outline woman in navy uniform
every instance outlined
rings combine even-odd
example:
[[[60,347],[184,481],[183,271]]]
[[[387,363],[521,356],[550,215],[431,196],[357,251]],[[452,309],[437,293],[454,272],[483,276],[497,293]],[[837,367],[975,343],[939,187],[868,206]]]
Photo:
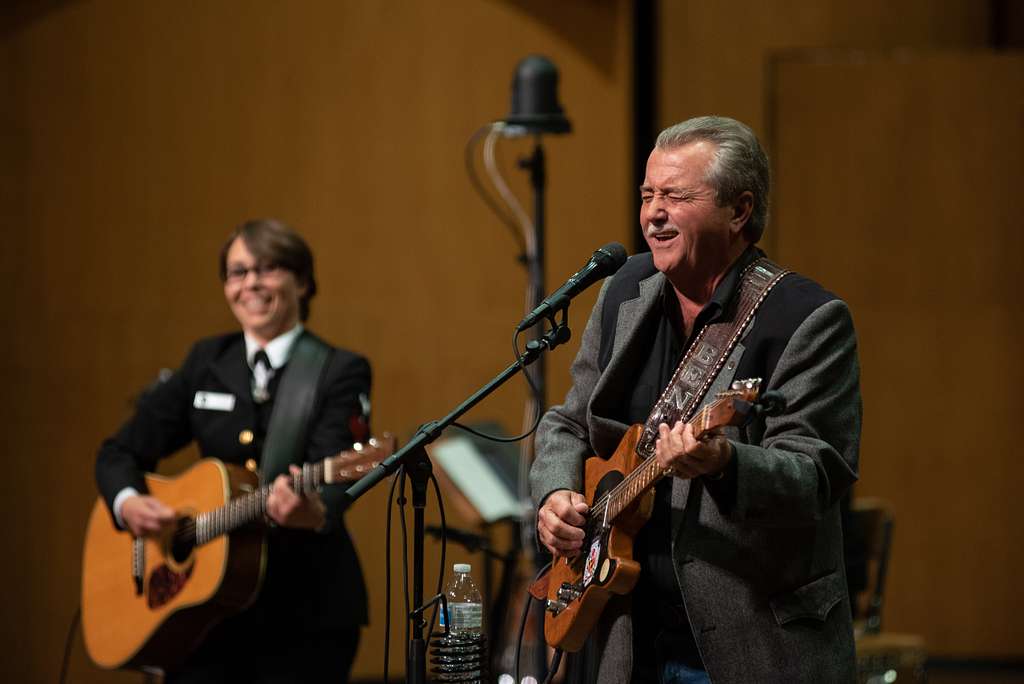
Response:
[[[304,326],[316,288],[312,253],[302,237],[282,223],[271,219],[245,222],[231,234],[221,250],[219,270],[227,303],[241,327],[239,332],[202,339],[194,345],[179,370],[140,399],[135,414],[100,448],[96,467],[97,483],[117,525],[137,535],[154,535],[174,523],[175,513],[169,506],[147,493],[143,473],[155,470],[157,462],[195,440],[202,455],[252,467],[259,463],[278,385],[289,370],[288,362],[297,340],[312,335]],[[321,495],[297,496],[284,475],[275,478],[268,500],[268,565],[262,590],[252,606],[214,627],[188,660],[167,673],[167,683],[228,682],[345,682],[358,644],[360,626],[367,623],[366,591],[360,566],[341,515],[340,500],[344,485],[327,485]],[[366,418],[371,379],[369,362],[360,355],[332,347],[319,381],[304,443],[298,451],[304,462],[314,462],[348,449],[368,436]]]

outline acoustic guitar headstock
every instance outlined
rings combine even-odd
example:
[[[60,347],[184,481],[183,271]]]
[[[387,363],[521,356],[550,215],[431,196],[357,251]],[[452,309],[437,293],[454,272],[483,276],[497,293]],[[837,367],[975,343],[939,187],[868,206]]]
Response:
[[[387,458],[395,451],[397,440],[393,434],[385,432],[379,437],[372,437],[365,443],[356,443],[351,450],[341,452],[335,456],[324,459],[324,480],[326,484],[349,482],[353,482],[360,479],[381,462]]]

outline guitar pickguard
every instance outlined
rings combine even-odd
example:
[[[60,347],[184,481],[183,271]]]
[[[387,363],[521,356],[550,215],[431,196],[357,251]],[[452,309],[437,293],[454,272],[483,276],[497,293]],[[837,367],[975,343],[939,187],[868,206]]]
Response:
[[[167,604],[183,589],[191,576],[194,565],[190,563],[184,572],[178,572],[165,565],[161,565],[150,575],[147,596],[147,604],[150,609],[157,609]]]

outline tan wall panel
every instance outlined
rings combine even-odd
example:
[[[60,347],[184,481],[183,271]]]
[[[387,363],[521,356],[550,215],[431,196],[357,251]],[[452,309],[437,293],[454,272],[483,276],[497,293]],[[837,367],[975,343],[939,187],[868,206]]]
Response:
[[[786,49],[836,47],[861,49],[983,46],[989,36],[989,4],[965,0],[937,3],[927,0],[884,0],[807,2],[803,0],[742,0],[726,3],[691,0],[664,0],[658,4],[659,94],[659,121],[663,127],[688,117],[711,113],[735,117],[763,133],[765,68],[769,54]]]
[[[562,70],[561,98],[574,125],[574,135],[546,140],[549,163],[548,281],[556,286],[601,243],[631,238],[629,154],[630,31],[628,3],[612,0],[554,7],[538,2],[242,2],[190,3],[81,0],[14,14],[0,32],[0,80],[6,105],[0,109],[0,206],[7,242],[0,264],[10,288],[11,327],[0,343],[0,367],[9,389],[3,400],[10,492],[4,503],[8,518],[28,522],[6,530],[7,547],[18,549],[18,562],[4,566],[4,586],[16,589],[4,613],[2,670],[9,681],[54,681],[67,625],[77,604],[81,545],[86,516],[95,495],[91,468],[96,446],[128,414],[130,397],[162,368],[177,365],[195,338],[234,327],[215,274],[216,253],[226,233],[243,218],[269,215],[285,219],[305,233],[316,251],[321,293],[314,302],[311,326],[333,342],[369,354],[375,371],[375,427],[407,435],[422,421],[440,416],[510,362],[512,325],[521,317],[525,280],[512,239],[473,192],[463,169],[463,146],[477,126],[506,114],[515,62],[532,51],[550,55]],[[377,488],[348,515],[369,578],[373,624],[365,634],[354,674],[377,677],[381,671],[385,488]],[[514,430],[521,420],[524,385],[517,381],[470,414],[467,419],[497,418]],[[523,174],[513,163],[530,145],[512,141],[501,145],[502,164],[524,201],[529,199]],[[550,397],[565,393],[574,344],[551,357]],[[86,662],[79,639],[73,653],[71,681],[114,681]],[[595,293],[587,293],[573,308],[578,336]],[[402,622],[395,610],[393,661],[400,672]],[[437,551],[431,545],[427,579],[432,585]]]
[[[657,124],[659,129],[690,117],[708,114],[729,116],[749,124],[762,139],[769,138],[771,84],[766,82],[770,56],[793,49],[834,47],[860,49],[901,48],[966,48],[987,46],[991,21],[989,3],[965,0],[937,3],[930,0],[825,0],[817,3],[803,0],[739,0],[735,2],[703,2],[699,0],[663,0],[657,4],[658,87]],[[771,227],[764,236],[764,245],[771,251],[776,237]]]
[[[1016,505],[1024,467],[1017,455],[1018,389],[1024,377],[1018,342],[1024,330],[1016,284],[1024,241],[1015,202],[1024,141],[1024,55],[918,54],[903,52],[891,55],[815,53],[777,63],[775,164],[777,169],[775,230],[778,258],[785,264],[820,279],[850,303],[858,330],[862,366],[865,421],[859,494],[885,497],[895,510],[895,540],[884,615],[886,629],[924,634],[932,655],[959,657],[1021,657],[1024,653],[1024,605],[1016,571],[1024,562]]]

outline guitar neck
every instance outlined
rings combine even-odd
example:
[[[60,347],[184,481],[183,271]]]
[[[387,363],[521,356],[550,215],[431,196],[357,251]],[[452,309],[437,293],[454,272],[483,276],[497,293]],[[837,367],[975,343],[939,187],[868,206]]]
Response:
[[[645,460],[616,486],[595,502],[594,508],[599,509],[599,513],[609,525],[624,510],[668,474],[653,457],[655,441],[658,435],[658,425],[662,422],[672,425],[661,411],[656,411],[645,425],[642,438],[638,444],[637,451]],[[701,409],[688,424],[694,426],[694,433],[697,438],[717,426],[710,425],[710,419],[717,402]]]
[[[617,485],[592,504],[592,519],[601,518],[604,525],[610,525],[619,514],[667,474],[654,457],[659,426],[663,423],[671,426],[681,420],[680,410],[663,397],[658,403],[645,424],[643,432],[636,446],[636,453],[643,459],[638,467],[631,472]],[[686,425],[692,426],[694,438],[700,439],[715,429],[728,425],[740,424],[746,417],[758,395],[761,382],[760,378],[734,381],[730,390],[716,394],[716,400],[704,406]]]
[[[225,505],[195,516],[195,545],[202,545],[220,536],[259,519],[263,518],[266,512],[266,505],[271,489],[271,485],[264,485],[252,492],[233,498]],[[301,475],[292,478],[292,488],[301,495],[307,494],[325,482],[324,462],[304,464]]]

